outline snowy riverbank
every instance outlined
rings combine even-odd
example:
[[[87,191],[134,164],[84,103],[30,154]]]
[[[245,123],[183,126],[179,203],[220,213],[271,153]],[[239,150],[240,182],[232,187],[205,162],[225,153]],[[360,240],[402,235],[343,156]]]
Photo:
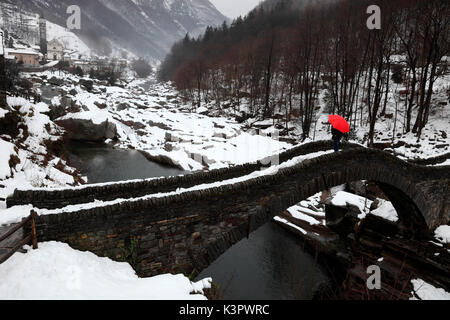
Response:
[[[33,251],[29,246],[27,253],[17,253],[4,263],[0,265],[0,299],[11,300],[103,300],[206,300],[202,290],[212,287],[210,278],[194,283],[182,275],[165,274],[149,278],[139,278],[129,264],[124,262],[115,262],[107,258],[101,258],[89,252],[83,252],[70,248],[67,244],[56,242],[39,243],[39,248]]]

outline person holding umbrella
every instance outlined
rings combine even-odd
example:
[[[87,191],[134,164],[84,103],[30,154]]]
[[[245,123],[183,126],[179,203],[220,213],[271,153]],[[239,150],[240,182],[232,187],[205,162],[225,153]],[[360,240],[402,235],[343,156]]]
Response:
[[[338,153],[340,146],[340,142],[342,138],[344,133],[346,133],[350,132],[350,126],[348,122],[342,117],[338,115],[330,115],[329,118],[329,122],[332,126],[332,136],[334,151]]]

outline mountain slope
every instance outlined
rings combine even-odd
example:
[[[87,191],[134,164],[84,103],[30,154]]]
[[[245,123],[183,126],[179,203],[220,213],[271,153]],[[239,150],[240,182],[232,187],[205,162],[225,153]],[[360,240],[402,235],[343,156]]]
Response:
[[[66,10],[68,6],[75,4],[81,8],[81,30],[76,32],[91,48],[106,56],[112,52],[111,47],[121,47],[138,55],[159,59],[163,58],[173,43],[182,38],[187,32],[195,36],[203,32],[207,25],[218,25],[229,19],[224,16],[207,0],[60,0],[56,1],[40,0],[0,0],[0,2],[9,3],[30,11],[43,14],[47,20],[65,26],[67,17]]]

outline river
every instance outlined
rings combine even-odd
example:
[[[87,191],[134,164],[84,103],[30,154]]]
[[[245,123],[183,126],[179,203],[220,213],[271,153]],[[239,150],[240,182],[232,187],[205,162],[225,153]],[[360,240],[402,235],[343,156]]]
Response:
[[[88,183],[98,183],[137,179],[179,175],[185,173],[179,169],[173,168],[149,161],[138,151],[132,150],[114,149],[107,145],[95,143],[91,143],[71,142],[68,146],[70,164],[79,170],[83,175],[88,177]]]
[[[304,251],[303,246],[298,237],[272,222],[266,224],[250,235],[250,239],[244,239],[232,247],[198,275],[196,280],[211,277],[219,289],[219,297],[223,299],[240,300],[256,299],[261,300],[296,299],[312,299],[321,285],[329,284],[329,278],[321,267],[314,261],[314,257]],[[88,177],[90,183],[96,183],[145,178],[176,175],[183,174],[183,171],[148,161],[143,155],[136,151],[130,150],[116,150],[107,145],[80,143],[70,143],[68,147],[71,165],[79,169],[82,174]]]

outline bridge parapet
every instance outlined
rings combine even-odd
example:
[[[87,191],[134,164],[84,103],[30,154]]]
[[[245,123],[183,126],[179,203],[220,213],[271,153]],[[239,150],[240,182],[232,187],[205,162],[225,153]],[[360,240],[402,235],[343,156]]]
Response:
[[[113,183],[104,183],[71,188],[53,189],[21,190],[15,190],[12,196],[7,198],[7,207],[30,204],[38,208],[55,209],[70,205],[92,202],[95,200],[110,201],[116,199],[128,199],[140,197],[150,194],[174,191],[179,188],[188,188],[197,185],[210,183],[234,178],[250,174],[265,167],[261,160],[256,162],[205,172],[199,172],[182,176],[176,176],[172,177]],[[317,141],[296,147],[283,152],[279,156],[279,161],[282,163],[295,157],[308,154],[332,149],[332,142],[328,141]],[[343,149],[354,148],[361,148],[361,146],[353,143],[343,143]]]

